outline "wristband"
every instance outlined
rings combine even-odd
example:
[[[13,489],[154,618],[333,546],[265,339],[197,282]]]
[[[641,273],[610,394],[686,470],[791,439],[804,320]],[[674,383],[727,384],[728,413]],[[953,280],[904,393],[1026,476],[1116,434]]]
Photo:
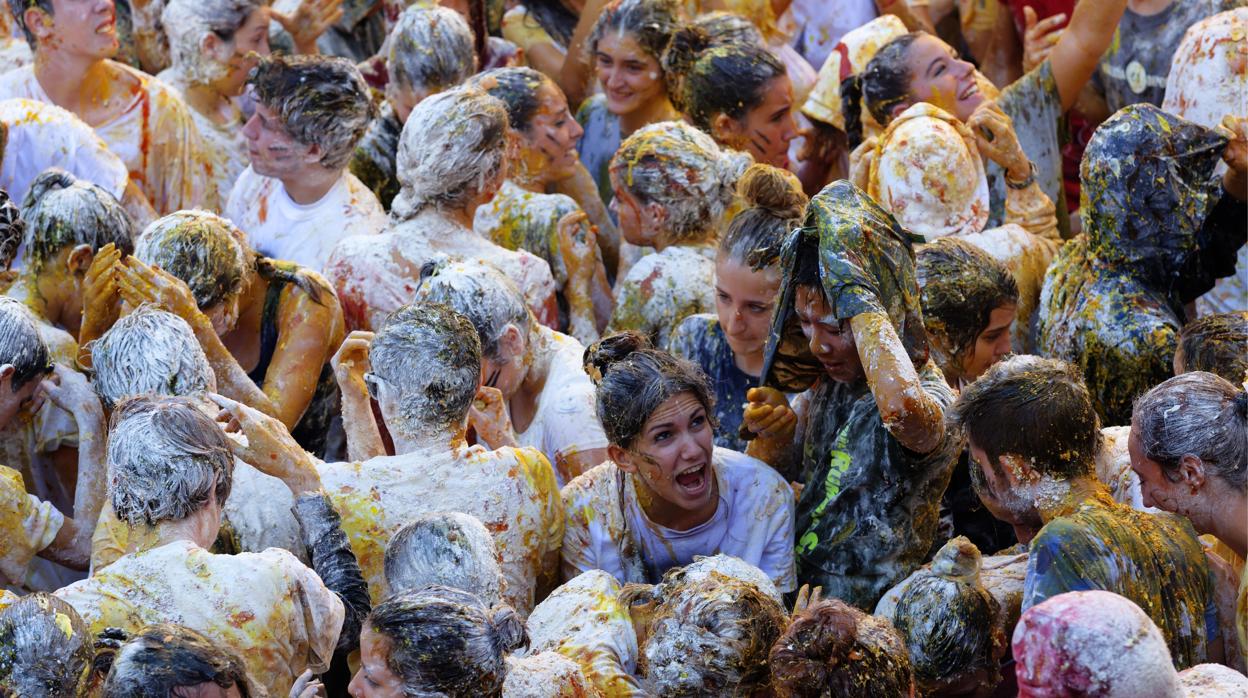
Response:
[[[1010,179],[1007,173],[1003,175],[1006,184],[1010,189],[1021,190],[1026,189],[1035,183],[1037,168],[1034,162],[1029,162],[1030,171],[1027,177],[1022,180],[1017,182]]]

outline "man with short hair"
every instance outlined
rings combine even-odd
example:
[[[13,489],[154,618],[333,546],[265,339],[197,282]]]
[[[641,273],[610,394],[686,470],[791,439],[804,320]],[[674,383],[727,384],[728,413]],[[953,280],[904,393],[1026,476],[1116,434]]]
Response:
[[[151,527],[157,547],[127,555],[90,578],[56,591],[56,595],[70,603],[96,634],[108,626],[131,632],[155,623],[175,622],[200,632],[243,657],[248,671],[274,695],[285,695],[303,670],[325,671],[336,648],[350,648],[349,636],[359,625],[345,624],[344,599],[314,572],[285,550],[272,548],[260,553],[221,555],[208,552],[221,528],[222,506],[231,492],[234,458],[229,443],[217,423],[189,398],[144,396],[125,400],[113,412],[108,454],[110,501],[118,516],[131,525]],[[286,480],[301,502],[320,498],[315,470],[305,469]]]
[[[1218,659],[1220,644],[1212,578],[1192,525],[1184,518],[1164,513],[1152,515],[1112,501],[1107,486],[1096,478],[1094,459],[1103,442],[1089,392],[1075,369],[1065,362],[1019,355],[998,363],[963,391],[949,418],[965,430],[972,458],[971,477],[985,506],[998,518],[1010,524],[1030,551],[1023,600],[1024,610],[1060,593],[1099,589],[1119,593],[1143,607],[1166,635],[1173,661],[1179,669]]]
[[[160,216],[180,209],[199,208],[215,209],[220,201],[204,157],[199,136],[186,105],[172,90],[151,76],[113,60],[119,48],[115,25],[116,17],[113,0],[7,0],[13,14],[35,53],[35,62],[0,76],[0,99],[21,98],[54,104],[75,114],[95,131],[128,168],[130,177]]]
[[[225,216],[248,235],[254,248],[269,258],[292,261],[321,273],[335,244],[347,236],[380,233],[387,221],[376,195],[347,170],[355,147],[378,112],[356,67],[344,59],[318,56],[272,57],[263,58],[249,80],[256,99],[255,113],[243,128],[251,164],[237,179],[225,205]]]

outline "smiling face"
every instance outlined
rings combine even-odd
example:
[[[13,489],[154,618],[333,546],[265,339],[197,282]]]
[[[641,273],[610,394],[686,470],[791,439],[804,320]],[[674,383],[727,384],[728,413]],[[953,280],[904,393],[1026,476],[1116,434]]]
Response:
[[[626,450],[614,445],[609,448],[612,458],[622,470],[636,474],[655,501],[645,509],[653,516],[661,511],[664,518],[655,522],[664,525],[677,520],[682,528],[690,528],[709,519],[716,507],[715,479],[712,462],[713,432],[705,407],[694,393],[684,392],[671,397],[654,410],[630,448]]]
[[[794,308],[804,334],[809,341],[810,351],[823,367],[829,377],[841,383],[852,384],[864,379],[865,375],[848,319],[841,322],[834,318],[821,289],[811,286],[798,286],[796,290]]]
[[[771,269],[755,271],[748,265],[726,255],[719,258],[716,265],[716,309],[720,325],[739,366],[743,363],[761,362],[770,330],[772,312],[780,283],[778,271]]]
[[[969,62],[959,59],[952,48],[937,37],[924,33],[911,44],[905,54],[910,73],[910,94],[906,104],[926,102],[939,107],[965,123],[985,99],[979,90],[974,66]]]
[[[248,75],[258,62],[258,57],[268,56],[270,52],[268,33],[270,15],[268,7],[261,7],[251,13],[229,41],[222,40],[215,35],[207,36],[203,48],[205,53],[228,66],[228,73],[217,82],[216,88],[224,94],[231,96],[240,95],[244,89]]]
[[[763,86],[761,102],[744,113],[740,119],[726,118],[725,124],[731,135],[726,138],[726,144],[738,150],[744,150],[753,155],[756,161],[784,169],[790,166],[788,155],[789,145],[798,135],[797,125],[793,115],[793,94],[791,82],[788,76],[782,74],[770,80]]]
[[[609,32],[598,41],[594,56],[597,77],[606,97],[606,106],[611,113],[618,115],[630,114],[666,96],[661,67],[657,59],[645,52],[631,35]]]
[[[579,161],[576,145],[583,132],[579,123],[573,118],[563,93],[548,79],[537,90],[538,109],[526,129],[518,131],[520,143],[520,160],[526,170],[548,182],[562,181],[572,176]]]
[[[355,698],[402,698],[405,694],[402,680],[390,670],[387,664],[391,648],[391,640],[375,632],[369,625],[365,624],[360,635],[360,668],[352,679],[348,687],[349,694]]]
[[[37,8],[27,8],[25,16],[26,24],[39,40],[39,44],[98,59],[110,58],[116,54],[119,46],[115,25],[115,8],[112,0],[53,0],[51,16]]]
[[[318,166],[320,157],[319,147],[300,144],[288,133],[277,113],[261,102],[256,101],[254,114],[244,126],[243,130],[252,167],[257,174],[280,179],[296,176],[310,166]]]
[[[608,207],[616,215],[618,228],[624,240],[630,244],[638,246],[652,246],[658,233],[658,229],[654,214],[655,204],[644,205],[621,183],[626,174],[619,168],[612,168],[609,173],[614,198]]]

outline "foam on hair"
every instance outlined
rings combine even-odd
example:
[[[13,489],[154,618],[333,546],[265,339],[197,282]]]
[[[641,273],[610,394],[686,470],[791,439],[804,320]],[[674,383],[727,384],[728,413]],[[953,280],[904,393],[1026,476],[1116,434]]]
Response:
[[[216,390],[215,376],[203,350],[189,325],[180,317],[146,304],[120,319],[91,346],[94,371],[94,388],[106,408],[111,408],[127,397],[145,394],[188,396]]]
[[[201,209],[174,212],[158,219],[147,226],[136,242],[134,256],[149,266],[157,266],[186,283],[201,310],[207,310],[239,294],[250,265],[247,251],[239,241],[243,235],[229,220]]]
[[[207,85],[227,75],[232,67],[227,63],[205,54],[201,47],[204,39],[211,34],[232,45],[236,33],[255,12],[269,5],[269,0],[168,0],[161,14],[161,24],[168,39],[172,68],[188,85]]]
[[[100,187],[60,169],[50,168],[34,179],[21,206],[26,224],[24,239],[27,265],[37,272],[66,247],[86,244],[93,252],[112,242],[125,254],[133,249],[134,223],[116,198]]]
[[[496,546],[488,530],[476,517],[458,512],[435,512],[421,515],[404,526],[392,537],[385,550],[385,573],[387,584],[392,595],[433,585],[447,586],[471,593],[488,606],[499,605],[505,582],[498,562]]]
[[[94,636],[74,608],[64,601],[45,592],[35,592],[0,610],[0,694],[16,696],[78,696],[94,654],[93,645]]]
[[[424,278],[416,296],[417,300],[446,305],[469,320],[474,327],[480,340],[483,358],[498,358],[500,340],[509,325],[514,325],[526,337],[533,321],[523,296],[515,284],[492,266],[471,262],[451,262],[436,267],[431,275]]]
[[[476,57],[472,30],[458,13],[446,7],[428,7],[413,5],[403,11],[389,37],[387,68],[391,79],[404,88],[425,93],[439,92],[457,85],[468,79],[476,69]]]
[[[12,365],[15,370],[10,382],[14,393],[31,381],[40,378],[52,369],[52,361],[49,348],[40,332],[38,321],[28,308],[18,300],[0,295],[0,365]]]

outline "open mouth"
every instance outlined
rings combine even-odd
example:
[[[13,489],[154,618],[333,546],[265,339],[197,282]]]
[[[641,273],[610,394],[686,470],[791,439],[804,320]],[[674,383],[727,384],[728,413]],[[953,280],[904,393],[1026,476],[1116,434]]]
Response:
[[[965,100],[979,92],[978,84],[973,81],[957,95],[960,100]]]
[[[104,34],[115,34],[115,19],[110,19],[102,24],[95,30],[95,34],[99,35]]]
[[[709,486],[709,468],[707,463],[701,464],[684,470],[675,476],[676,483],[687,497],[694,498],[704,495]]]
[[[620,102],[626,101],[634,95],[629,91],[623,91],[611,90],[607,93],[613,101]]]

